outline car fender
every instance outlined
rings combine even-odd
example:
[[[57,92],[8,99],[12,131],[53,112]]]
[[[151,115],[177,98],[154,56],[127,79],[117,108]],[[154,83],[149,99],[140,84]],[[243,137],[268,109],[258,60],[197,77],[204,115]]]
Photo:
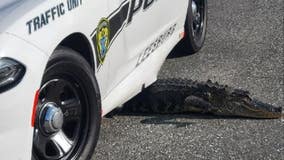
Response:
[[[32,142],[33,128],[31,124],[31,118],[32,114],[34,97],[36,92],[40,86],[41,81],[45,66],[48,60],[47,54],[33,45],[13,35],[5,33],[0,34],[0,57],[6,57],[14,59],[23,64],[26,68],[26,72],[23,78],[19,84],[15,87],[5,92],[1,93],[0,110],[1,114],[0,119],[0,139],[1,147],[0,145],[1,155],[1,159],[30,159],[31,157]]]

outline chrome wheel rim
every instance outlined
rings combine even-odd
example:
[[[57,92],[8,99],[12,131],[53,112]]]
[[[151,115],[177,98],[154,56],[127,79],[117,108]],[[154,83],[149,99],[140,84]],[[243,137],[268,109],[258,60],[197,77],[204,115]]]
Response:
[[[61,79],[54,79],[45,83],[40,90],[39,98],[39,102],[37,112],[37,117],[34,132],[34,139],[33,143],[35,151],[37,155],[40,159],[54,160],[63,159],[67,159],[70,155],[78,153],[75,151],[82,149],[80,144],[84,143],[85,138],[86,138],[85,134],[87,129],[88,118],[86,114],[86,102],[83,95],[82,89],[79,84],[72,81]]]
[[[193,32],[193,35],[196,41],[202,37],[204,25],[205,15],[205,4],[204,0],[192,0],[192,6],[191,4],[192,10],[192,24],[191,24]]]

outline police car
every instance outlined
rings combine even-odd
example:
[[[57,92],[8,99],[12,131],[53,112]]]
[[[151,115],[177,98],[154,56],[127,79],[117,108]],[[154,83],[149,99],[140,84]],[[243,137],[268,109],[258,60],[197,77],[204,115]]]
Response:
[[[0,0],[0,144],[1,159],[10,160],[24,160],[28,159],[51,160],[82,160],[90,158],[98,140],[101,118],[118,106],[120,106],[157,80],[159,70],[170,51],[175,47],[184,53],[190,54],[198,51],[204,43],[207,17],[207,0],[61,0]]]

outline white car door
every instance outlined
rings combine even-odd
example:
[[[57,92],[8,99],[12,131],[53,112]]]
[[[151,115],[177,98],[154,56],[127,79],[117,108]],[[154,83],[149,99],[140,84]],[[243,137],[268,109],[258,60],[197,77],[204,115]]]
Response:
[[[131,64],[132,69],[139,66],[142,63],[159,47],[163,46],[163,36],[168,32],[174,32],[178,28],[183,28],[185,20],[186,10],[187,10],[188,0],[180,0],[176,1],[170,0],[131,0],[131,4],[129,14],[127,25],[125,32],[127,48],[131,55],[129,59]]]
[[[129,14],[127,25],[125,31],[127,47],[128,51],[131,52],[131,57],[129,58],[132,64],[131,66],[132,68],[133,69],[139,65],[138,62],[139,56],[141,55],[142,51],[146,49],[153,41],[161,31],[161,26],[158,20],[161,8],[158,4],[158,1],[154,0],[131,0],[131,4]],[[162,0],[165,1],[167,0]]]
[[[150,9],[156,1],[154,0],[109,0],[110,4],[109,5],[113,11],[109,19],[111,31],[114,36],[113,41],[110,48],[109,53],[112,60],[110,64],[110,73],[109,78],[112,81],[109,90],[110,91],[128,76],[137,66],[137,62],[140,51],[144,49],[147,44],[147,42],[154,38],[155,33],[159,28],[156,21],[157,19],[156,13],[159,12],[159,7],[157,7]]]
[[[171,27],[178,22],[179,18],[184,18],[187,6],[187,0],[180,0],[180,2],[175,2],[171,0],[163,0],[159,1],[155,0],[109,0],[109,9],[111,12],[107,18],[109,22],[110,34],[110,46],[107,55],[108,59],[111,59],[109,69],[109,80],[108,93],[124,80],[124,79],[142,63],[141,57],[146,49],[162,35],[166,31]]]
[[[109,0],[109,8],[110,12],[107,18],[109,22],[110,34],[110,40],[109,49],[107,55],[107,59],[110,60],[109,69],[110,70],[109,75],[109,80],[108,93],[118,85],[129,73],[133,68],[134,67],[129,66],[129,64],[131,56],[131,52],[128,51],[126,47],[126,43],[125,30],[127,23],[128,16],[129,12],[130,2],[129,0]]]

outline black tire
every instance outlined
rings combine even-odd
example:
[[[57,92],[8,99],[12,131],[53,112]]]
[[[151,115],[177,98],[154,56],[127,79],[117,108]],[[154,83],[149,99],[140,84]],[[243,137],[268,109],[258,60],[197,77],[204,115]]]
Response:
[[[37,115],[34,132],[33,153],[34,159],[45,160],[87,160],[91,158],[97,143],[99,135],[101,119],[101,105],[98,85],[93,72],[90,66],[85,59],[76,52],[67,48],[61,47],[56,49],[49,61],[43,77],[42,84],[39,95],[39,103],[37,109]],[[59,110],[63,117],[61,118],[62,124],[60,129],[58,126],[56,133],[55,130],[49,131],[46,126],[41,124],[45,124],[47,115],[44,106],[48,106],[45,104],[50,104],[56,106],[55,108]],[[68,138],[66,142],[70,142],[71,146],[64,150],[63,147],[58,144],[60,141],[56,142],[55,137],[60,131],[64,134],[63,138]],[[56,116],[52,116],[52,124],[56,123],[54,117]],[[70,104],[66,103],[68,100]],[[42,145],[44,141],[44,147]]]
[[[179,43],[176,47],[175,50],[179,54],[187,55],[196,53],[197,52],[202,48],[205,41],[207,26],[207,17],[208,7],[207,0],[189,0],[189,3],[185,25],[185,36]],[[200,27],[196,33],[194,30],[194,17],[193,13],[192,6],[193,1],[196,2],[199,8],[200,12]]]

